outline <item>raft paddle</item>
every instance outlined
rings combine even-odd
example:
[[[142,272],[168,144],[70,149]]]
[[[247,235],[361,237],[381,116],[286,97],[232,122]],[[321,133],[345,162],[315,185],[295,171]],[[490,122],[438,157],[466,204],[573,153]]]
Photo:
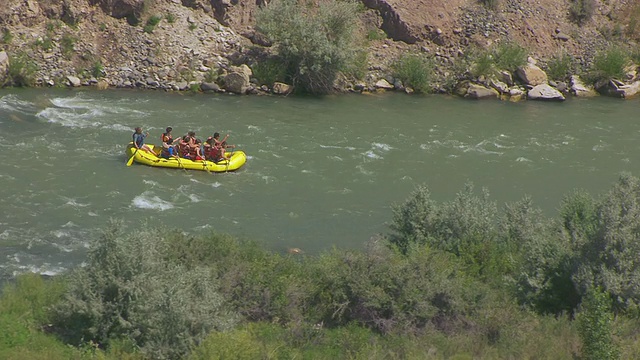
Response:
[[[140,148],[136,148],[136,149],[133,154],[128,160],[126,164],[126,166],[131,166],[133,162],[135,156],[139,149]]]

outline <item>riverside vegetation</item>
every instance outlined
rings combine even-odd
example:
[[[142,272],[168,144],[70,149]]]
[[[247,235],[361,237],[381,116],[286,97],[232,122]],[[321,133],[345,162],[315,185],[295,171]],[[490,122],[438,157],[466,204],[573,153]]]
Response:
[[[189,6],[152,0],[134,0],[126,2],[98,0],[99,10],[82,0],[74,0],[63,4],[41,4],[15,5],[13,12],[0,13],[1,49],[9,54],[0,58],[0,82],[9,86],[68,86],[129,87],[176,90],[287,94],[292,91],[322,94],[338,91],[371,91],[398,90],[410,93],[446,92],[473,98],[496,97],[518,100],[522,98],[563,100],[566,95],[590,96],[599,93],[623,97],[634,96],[640,89],[637,47],[640,6],[624,1],[612,4],[591,0],[568,0],[559,5],[549,0],[543,0],[539,8],[531,9],[528,4],[496,0],[456,0],[450,5],[460,13],[438,12],[436,21],[428,14],[412,14],[402,6],[414,6],[418,9],[438,9],[442,1],[420,0],[414,5],[400,5],[393,1],[315,0],[288,0],[227,2],[214,0],[208,5],[194,0]],[[554,14],[555,21],[538,14],[543,10]],[[420,17],[412,23],[412,15]]]
[[[450,201],[434,202],[426,186],[420,186],[403,202],[394,206],[389,233],[373,237],[361,250],[334,249],[315,256],[283,255],[265,250],[253,242],[219,234],[197,236],[164,229],[127,230],[114,220],[92,245],[85,265],[47,281],[37,275],[21,275],[4,287],[0,301],[0,356],[4,359],[281,359],[301,358],[324,359],[535,359],[634,359],[640,354],[640,272],[638,227],[640,216],[640,179],[623,173],[609,191],[597,198],[578,190],[562,198],[557,218],[546,218],[528,197],[500,208],[485,190],[476,191],[470,183]]]

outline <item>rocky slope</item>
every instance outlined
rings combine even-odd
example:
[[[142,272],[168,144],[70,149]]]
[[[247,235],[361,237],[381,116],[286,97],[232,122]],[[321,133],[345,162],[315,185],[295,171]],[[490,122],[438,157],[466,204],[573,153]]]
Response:
[[[246,65],[251,65],[257,48],[268,45],[268,41],[254,31],[255,12],[267,0],[48,0],[4,0],[5,5],[0,8],[0,47],[9,57],[0,56],[0,73],[7,68],[7,58],[22,52],[38,64],[36,83],[43,86],[66,86],[97,85],[101,87],[128,87],[179,90],[200,88],[213,91],[256,92],[272,90],[251,82],[251,70]],[[569,10],[573,0],[501,0],[495,9],[487,8],[476,0],[361,0],[367,10],[362,13],[364,28],[383,30],[387,38],[370,41],[369,72],[360,86],[345,84],[344,89],[376,89],[375,84],[382,79],[390,80],[390,65],[401,53],[409,51],[427,53],[435,59],[438,73],[443,76],[454,70],[454,64],[472,48],[485,48],[497,42],[512,41],[524,46],[543,69],[545,61],[561,50],[571,53],[583,66],[588,66],[597,51],[605,48],[611,40],[620,40],[633,46],[640,30],[635,28],[635,22],[640,19],[640,4],[633,0],[596,0],[593,16],[581,27],[571,20]],[[218,86],[229,73],[234,74],[223,90]],[[152,25],[154,15],[159,24]]]

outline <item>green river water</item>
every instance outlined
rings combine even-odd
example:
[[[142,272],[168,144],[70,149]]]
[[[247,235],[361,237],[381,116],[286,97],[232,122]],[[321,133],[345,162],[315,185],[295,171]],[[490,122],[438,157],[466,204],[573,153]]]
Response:
[[[83,262],[89,242],[111,217],[124,220],[128,228],[163,225],[194,233],[217,231],[256,240],[279,252],[294,246],[312,254],[334,247],[360,248],[372,235],[388,232],[392,205],[401,203],[418,184],[427,184],[436,200],[449,200],[470,180],[477,188],[486,187],[499,204],[518,200],[528,194],[550,217],[554,215],[563,195],[578,187],[598,195],[607,190],[623,170],[639,175],[640,101],[604,98],[572,99],[563,103],[471,101],[445,96],[369,95],[344,95],[319,98],[305,97],[270,97],[219,95],[185,95],[161,92],[13,89],[0,91],[0,148],[3,154],[0,183],[0,276],[31,270],[51,275]],[[165,126],[173,126],[176,137],[192,129],[203,139],[217,130],[249,155],[247,164],[237,172],[224,174],[153,168],[136,164],[127,168],[124,151],[134,126],[141,126],[151,134],[148,142],[156,143]]]

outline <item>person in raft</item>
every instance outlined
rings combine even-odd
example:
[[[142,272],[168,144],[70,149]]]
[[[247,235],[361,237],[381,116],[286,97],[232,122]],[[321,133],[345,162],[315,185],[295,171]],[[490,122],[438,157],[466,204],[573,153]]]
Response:
[[[132,136],[133,141],[133,145],[137,148],[135,149],[141,149],[150,153],[155,154],[145,143],[144,145],[145,138],[149,135],[148,131],[147,133],[143,133],[141,127],[136,127],[134,132]]]
[[[211,143],[212,143],[208,148],[208,150],[205,155],[206,155],[206,159],[210,161],[216,162],[216,163],[225,159],[224,156],[224,148],[222,148],[222,144],[213,142],[213,139],[211,139]]]
[[[227,140],[229,136],[228,133],[221,141],[220,138],[220,133],[216,132],[215,132],[213,136],[213,140],[215,144],[221,144]]]
[[[170,144],[173,142],[173,138],[171,133],[172,131],[172,127],[167,127],[166,130],[166,132],[161,135],[161,141],[164,145],[165,142],[169,142]],[[171,140],[171,142],[168,141]]]
[[[177,148],[172,145],[173,141],[173,138],[168,138],[168,140],[162,143],[162,150],[160,156],[163,158],[168,159],[174,157],[172,158],[176,158],[178,157],[176,149]]]

